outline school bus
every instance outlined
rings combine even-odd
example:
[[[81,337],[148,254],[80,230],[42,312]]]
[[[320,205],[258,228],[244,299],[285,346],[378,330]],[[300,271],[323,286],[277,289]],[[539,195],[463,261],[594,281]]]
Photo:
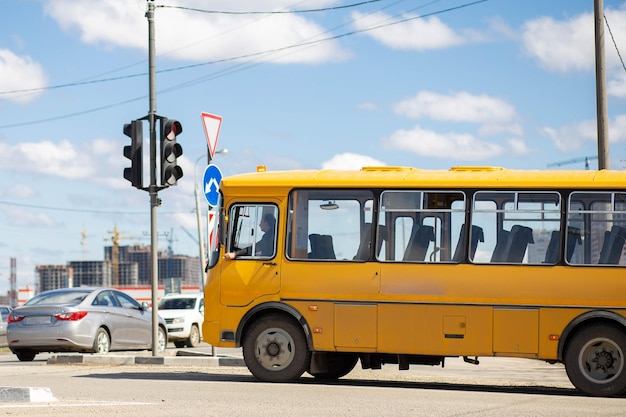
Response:
[[[623,254],[626,235],[626,171],[528,171],[489,167],[454,167],[447,171],[385,166],[351,171],[332,170],[271,172],[265,170],[222,178],[219,228],[220,242],[211,253],[205,295],[204,339],[217,347],[242,347],[245,363],[253,375],[264,381],[281,382],[300,378],[304,372],[321,379],[336,379],[347,375],[359,362],[364,369],[379,369],[386,364],[396,364],[405,371],[412,365],[443,365],[447,357],[461,357],[471,364],[479,364],[479,356],[530,358],[562,364],[575,388],[591,396],[611,396],[626,393],[626,258]]]

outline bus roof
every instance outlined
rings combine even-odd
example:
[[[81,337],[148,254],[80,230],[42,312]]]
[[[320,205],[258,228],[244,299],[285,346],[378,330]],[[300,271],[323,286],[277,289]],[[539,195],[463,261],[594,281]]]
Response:
[[[516,170],[494,167],[459,166],[446,170],[428,170],[409,167],[400,167],[382,166],[380,167],[365,167],[360,170],[314,170],[268,171],[240,174],[223,178],[222,183],[223,188],[255,186],[255,187],[302,188],[340,188],[344,187],[359,188],[415,188],[447,188],[454,187],[506,189],[510,188],[543,189],[626,189],[626,171],[606,170],[597,171],[587,170]]]

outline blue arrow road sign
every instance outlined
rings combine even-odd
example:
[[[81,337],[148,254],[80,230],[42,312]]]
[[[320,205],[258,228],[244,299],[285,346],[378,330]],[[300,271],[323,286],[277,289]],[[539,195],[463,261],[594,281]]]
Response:
[[[219,203],[219,186],[223,175],[217,165],[209,164],[205,170],[204,174],[203,185],[205,197],[207,201],[210,206],[217,206]]]

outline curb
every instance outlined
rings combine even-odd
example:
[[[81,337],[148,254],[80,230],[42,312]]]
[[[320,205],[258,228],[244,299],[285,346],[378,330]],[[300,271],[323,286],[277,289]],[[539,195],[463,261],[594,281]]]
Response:
[[[53,395],[50,389],[46,387],[0,387],[0,403],[13,402],[17,402],[21,403],[26,402],[56,402],[58,401]]]
[[[105,364],[128,365],[163,365],[186,366],[195,366],[218,367],[222,366],[245,367],[244,358],[234,357],[185,356],[133,356],[111,355],[54,355],[48,359],[47,364]]]

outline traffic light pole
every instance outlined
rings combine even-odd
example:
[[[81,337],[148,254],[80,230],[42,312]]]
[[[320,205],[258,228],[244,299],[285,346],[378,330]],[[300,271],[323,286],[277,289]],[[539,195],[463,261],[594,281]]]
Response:
[[[154,0],[148,0],[148,7],[146,15],[148,22],[149,54],[149,112],[148,116],[150,140],[150,164],[149,168],[150,174],[149,197],[150,195],[151,247],[151,270],[152,274],[151,287],[152,315],[152,356],[156,356],[158,351],[158,251],[157,208],[159,205],[156,170],[157,161],[156,140],[156,94],[155,81],[156,77],[155,62],[155,55]]]

